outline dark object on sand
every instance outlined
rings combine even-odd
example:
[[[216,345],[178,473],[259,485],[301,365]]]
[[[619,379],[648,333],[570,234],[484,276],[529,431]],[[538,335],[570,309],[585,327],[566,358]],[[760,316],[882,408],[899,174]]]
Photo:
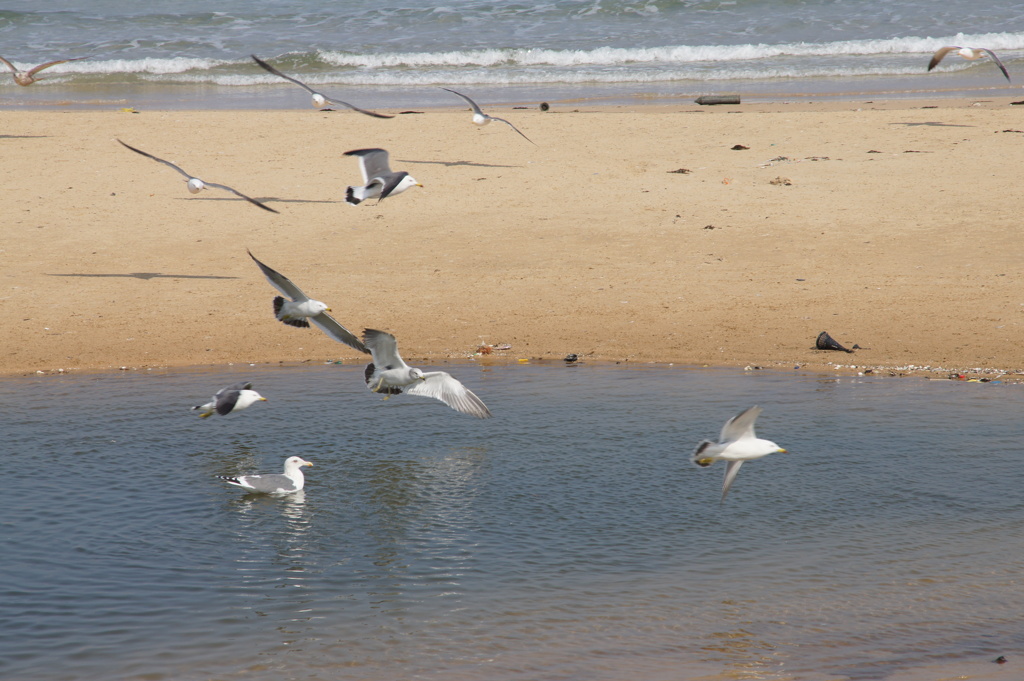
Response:
[[[733,105],[742,103],[739,95],[704,95],[697,98],[694,102],[700,105],[720,105],[722,104]]]
[[[1007,658],[1004,656],[1000,656],[994,660],[995,663],[1000,664],[1004,664],[1007,662]]]
[[[734,150],[748,150],[749,148],[750,147],[740,144],[736,144],[729,149]]]
[[[825,350],[832,350],[843,351],[849,353],[853,353],[854,351],[843,346],[832,338],[827,332],[822,331],[818,336],[816,340],[816,349]]]
[[[563,359],[567,363],[573,363],[577,361],[578,359],[578,355],[574,353],[570,353]]]
[[[546,112],[550,109],[550,105],[546,102],[541,102],[539,106],[539,108],[542,112]]]

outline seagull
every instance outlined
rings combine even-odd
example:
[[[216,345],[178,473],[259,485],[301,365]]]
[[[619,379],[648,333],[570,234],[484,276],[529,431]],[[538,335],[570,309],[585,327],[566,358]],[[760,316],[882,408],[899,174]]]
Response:
[[[0,61],[11,71],[14,79],[17,84],[23,86],[28,86],[41,79],[35,77],[35,74],[44,69],[67,62],[85,59],[88,57],[82,57],[58,60],[52,61],[38,65],[26,72],[17,69],[11,62],[0,56]]]
[[[328,97],[316,91],[307,85],[296,79],[286,75],[254,55],[251,55],[252,59],[261,67],[271,73],[298,85],[308,91],[312,96],[312,103],[317,108],[321,108],[329,103],[332,104],[341,105],[368,116],[386,119],[394,118],[393,115],[382,114],[360,108],[346,102]]]
[[[252,388],[252,382],[242,382],[221,389],[213,397],[213,401],[199,406],[192,407],[191,411],[200,411],[200,418],[207,418],[215,412],[220,415],[224,415],[244,409],[258,401],[268,401]]]
[[[286,324],[308,329],[310,320],[332,338],[364,353],[370,352],[360,340],[328,314],[331,308],[321,301],[311,299],[287,278],[257,259],[248,249],[248,254],[254,260],[273,287],[292,300],[286,300],[279,296],[274,298],[273,305],[276,318]]]
[[[386,150],[378,148],[347,151],[344,156],[358,156],[364,181],[364,187],[348,186],[346,193],[346,202],[354,206],[369,198],[378,197],[378,203],[389,196],[398,194],[413,186],[423,186],[405,171],[393,172],[389,165],[389,155]]]
[[[1010,83],[1010,77],[1007,70],[995,53],[986,48],[973,48],[954,46],[947,46],[941,48],[935,52],[928,66],[927,71],[933,70],[948,53],[955,51],[962,57],[972,61],[984,58],[986,55],[992,58],[1008,81]]]
[[[175,164],[152,155],[129,145],[118,139],[117,141],[129,149],[139,154],[147,157],[172,168],[187,178],[187,185],[189,192],[195,194],[206,188],[211,187],[222,189],[232,193],[263,209],[275,213],[280,212],[228,186],[204,181],[187,173]]]
[[[448,88],[440,88],[458,96],[465,100],[473,109],[473,115],[472,122],[476,125],[481,127],[487,125],[493,120],[502,122],[508,125],[525,139],[535,145],[531,140],[510,122],[502,118],[490,116],[483,113],[479,106],[473,100],[467,96]]]
[[[718,443],[703,439],[693,453],[693,462],[700,467],[707,467],[719,460],[727,461],[721,500],[723,502],[743,462],[760,458],[775,453],[783,453],[787,451],[773,442],[755,437],[754,424],[762,410],[759,406],[754,406],[733,417],[723,426]]]
[[[279,494],[298,492],[304,488],[304,476],[301,470],[302,466],[313,466],[313,464],[297,456],[292,456],[285,460],[283,474],[271,474],[236,476],[216,476],[221,480],[252,493]]]
[[[385,401],[392,395],[400,394],[404,387],[409,394],[434,398],[443,402],[456,411],[481,418],[489,418],[493,415],[483,402],[460,382],[449,374],[442,371],[424,372],[418,368],[410,368],[398,354],[396,339],[392,334],[372,329],[364,329],[363,342],[372,354],[373,361],[366,366],[364,374],[367,386],[371,391],[386,394]]]

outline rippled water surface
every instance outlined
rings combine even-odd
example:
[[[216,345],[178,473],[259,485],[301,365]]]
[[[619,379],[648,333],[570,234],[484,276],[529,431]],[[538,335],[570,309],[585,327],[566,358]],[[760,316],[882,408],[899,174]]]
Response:
[[[1021,386],[739,371],[601,366],[455,366],[448,367],[488,402],[496,417],[485,422],[458,414],[433,401],[404,395],[385,402],[363,389],[358,366],[248,367],[219,372],[157,372],[17,378],[0,381],[4,436],[0,504],[0,677],[7,679],[445,679],[875,679],[922,669],[988,662],[1024,648],[1021,470]],[[745,465],[725,504],[719,505],[722,469],[691,467],[688,456],[699,439],[716,436],[726,418],[754,403],[765,407],[758,431],[791,451]],[[305,492],[286,498],[250,496],[215,479],[220,475],[277,470],[294,453],[312,461]],[[236,415],[201,420],[187,410],[224,385],[246,379],[270,399]]]

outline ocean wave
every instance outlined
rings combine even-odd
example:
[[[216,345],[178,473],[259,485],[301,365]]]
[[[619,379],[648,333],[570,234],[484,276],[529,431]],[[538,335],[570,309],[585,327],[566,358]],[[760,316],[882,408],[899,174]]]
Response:
[[[341,67],[378,68],[449,66],[549,65],[554,66],[607,66],[643,63],[659,63],[676,64],[712,61],[741,61],[790,56],[847,56],[881,54],[930,54],[943,45],[981,45],[994,50],[1009,50],[1024,49],[1024,33],[990,33],[974,35],[961,34],[936,38],[926,37],[913,37],[810,43],[804,43],[672,46],[639,48],[623,48],[603,47],[586,50],[517,49],[491,49],[445,52],[360,54],[326,51],[318,52],[318,57],[328,64]]]

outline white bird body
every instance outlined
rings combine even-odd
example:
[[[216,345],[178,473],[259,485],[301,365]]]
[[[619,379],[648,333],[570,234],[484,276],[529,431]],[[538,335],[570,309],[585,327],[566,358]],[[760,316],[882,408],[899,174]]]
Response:
[[[754,430],[754,424],[762,409],[754,406],[733,417],[723,426],[718,443],[707,440],[700,441],[693,454],[693,463],[701,467],[707,467],[718,461],[727,461],[721,500],[724,500],[743,462],[759,459],[774,453],[785,453],[786,451],[774,442],[756,437]]]
[[[400,394],[404,389],[411,395],[430,397],[441,401],[456,411],[481,418],[488,418],[493,415],[480,398],[449,374],[442,371],[424,372],[418,368],[409,367],[398,354],[396,340],[393,335],[379,330],[365,329],[363,335],[363,342],[373,356],[373,361],[367,365],[364,374],[367,387],[373,392],[386,394],[385,401],[392,395]]]
[[[1011,81],[1008,71],[995,53],[986,48],[975,48],[955,46],[945,46],[935,52],[926,70],[930,71],[936,67],[947,54],[954,52],[963,58],[972,61],[979,60],[986,57],[990,57],[997,65],[1009,83]]]
[[[224,415],[244,409],[259,401],[267,401],[259,393],[251,389],[252,382],[243,382],[223,388],[214,395],[212,401],[199,406],[192,407],[192,411],[199,411],[200,418],[207,418],[214,413]]]
[[[217,476],[221,479],[230,484],[254,493],[279,494],[294,493],[302,490],[304,486],[304,476],[300,467],[307,466],[313,466],[313,464],[297,456],[292,456],[285,460],[283,474],[274,474],[235,476]]]
[[[310,321],[332,338],[368,355],[369,351],[357,337],[328,314],[332,310],[326,303],[310,298],[288,278],[258,260],[251,252],[247,251],[272,286],[290,299],[290,301],[280,296],[273,298],[274,315],[279,321],[292,326],[308,328]]]
[[[423,186],[405,171],[391,171],[389,164],[389,154],[386,150],[378,148],[371,148],[348,151],[344,155],[358,157],[364,182],[363,187],[348,186],[346,192],[346,202],[354,206],[369,198],[378,198],[378,203],[385,198],[399,194],[414,186]]]

